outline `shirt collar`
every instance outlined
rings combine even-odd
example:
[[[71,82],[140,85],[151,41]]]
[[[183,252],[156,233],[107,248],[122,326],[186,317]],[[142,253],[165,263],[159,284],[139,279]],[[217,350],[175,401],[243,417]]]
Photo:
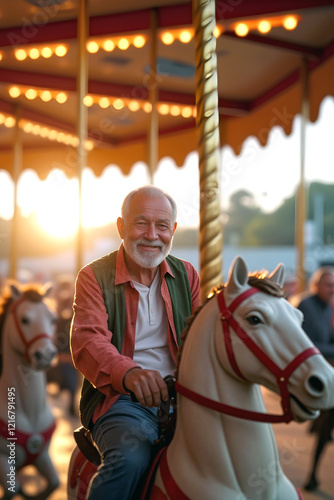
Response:
[[[116,266],[115,285],[126,283],[132,281],[126,265],[124,253],[124,248],[122,243],[119,248],[116,258]],[[170,274],[173,278],[175,277],[172,272],[166,259],[165,258],[159,266],[161,279],[166,273]]]

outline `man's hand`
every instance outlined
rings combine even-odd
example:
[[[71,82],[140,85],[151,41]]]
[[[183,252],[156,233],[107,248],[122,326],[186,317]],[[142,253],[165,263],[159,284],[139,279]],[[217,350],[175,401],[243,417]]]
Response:
[[[134,393],[139,403],[143,406],[147,406],[151,408],[154,406],[159,407],[162,401],[166,401],[168,398],[168,392],[167,385],[158,371],[135,368],[131,368],[124,376],[123,381],[123,385],[126,390]]]

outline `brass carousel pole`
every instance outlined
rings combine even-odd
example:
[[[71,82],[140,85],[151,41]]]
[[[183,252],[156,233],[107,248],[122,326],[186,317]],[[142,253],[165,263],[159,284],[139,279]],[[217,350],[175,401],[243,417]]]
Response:
[[[18,257],[18,227],[19,217],[17,199],[17,187],[18,181],[22,168],[22,140],[21,131],[19,125],[20,115],[20,111],[19,107],[16,107],[15,120],[14,152],[13,165],[14,198],[14,208],[12,226],[11,235],[10,256],[9,277],[14,280],[17,279]]]
[[[83,264],[83,242],[82,219],[82,178],[83,170],[86,165],[87,153],[86,155],[85,144],[87,136],[87,110],[84,104],[84,98],[87,93],[88,81],[87,58],[86,43],[88,35],[88,0],[80,0],[79,8],[78,23],[77,25],[78,31],[77,37],[78,41],[78,65],[77,84],[78,106],[78,118],[77,131],[78,135],[77,160],[78,194],[78,201],[79,205],[78,218],[77,249],[76,261],[77,271],[80,270]]]
[[[150,177],[150,183],[153,184],[154,174],[158,161],[158,136],[159,132],[157,102],[158,100],[157,71],[157,12],[153,8],[151,11],[151,27],[150,34],[151,32],[150,55],[150,68],[149,89],[149,96],[152,107],[150,117],[150,124],[148,146],[148,162]]]
[[[305,158],[306,136],[306,126],[309,119],[309,111],[308,88],[309,84],[308,79],[308,73],[307,60],[304,59],[302,63],[301,72],[302,95],[301,114],[301,129],[300,152],[300,182],[297,190],[296,205],[296,236],[297,258],[297,286],[299,294],[305,290],[306,286],[306,282],[304,264],[304,255],[305,257],[304,247],[305,243],[304,238],[304,228],[306,217],[306,206],[305,183]]]
[[[219,148],[219,126],[217,74],[216,40],[213,34],[216,25],[215,16],[215,0],[193,0],[193,21],[195,32],[196,90],[197,126],[199,137],[198,147],[199,157],[200,185],[200,232],[199,236],[200,262],[201,296],[203,302],[212,288],[222,282],[222,250],[223,238],[220,217],[219,189],[218,182]]]

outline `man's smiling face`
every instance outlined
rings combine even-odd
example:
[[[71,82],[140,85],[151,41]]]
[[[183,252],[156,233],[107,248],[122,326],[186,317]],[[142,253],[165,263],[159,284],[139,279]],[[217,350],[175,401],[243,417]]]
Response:
[[[176,224],[173,220],[173,216],[172,207],[168,199],[164,196],[149,196],[139,193],[134,195],[130,202],[129,211],[125,220],[121,218],[118,226],[126,254],[138,265],[144,268],[154,268],[158,266],[169,253],[172,245],[173,235],[176,228]]]

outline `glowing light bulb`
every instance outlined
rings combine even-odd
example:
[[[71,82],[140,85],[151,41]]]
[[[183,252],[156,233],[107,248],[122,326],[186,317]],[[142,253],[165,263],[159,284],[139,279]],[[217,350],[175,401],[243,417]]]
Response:
[[[30,100],[32,100],[36,98],[37,96],[37,91],[34,89],[28,89],[25,93],[26,98]]]
[[[40,131],[40,135],[43,139],[44,138],[48,137],[49,129],[46,127],[42,127]]]
[[[27,52],[23,49],[19,49],[15,51],[15,56],[17,60],[22,61],[26,59],[27,57]]]
[[[259,22],[258,26],[258,30],[262,33],[264,34],[269,32],[271,30],[271,26],[270,22],[266,20],[263,20]]]
[[[123,38],[119,40],[117,46],[118,44],[119,49],[124,50],[128,49],[128,48],[130,44],[128,40],[129,39]]]
[[[216,37],[214,38],[219,38],[219,37],[223,31],[223,28],[218,26],[217,25],[214,29],[213,34]]]
[[[31,133],[33,126],[34,125],[30,122],[25,122],[23,126],[23,128],[24,132],[29,133]]]
[[[179,116],[181,112],[181,110],[179,106],[177,105],[172,105],[170,109],[170,114],[173,116]]]
[[[84,147],[86,151],[90,151],[93,150],[94,146],[94,142],[91,140],[86,140],[84,146]]]
[[[171,44],[174,42],[174,38],[173,34],[169,32],[164,32],[166,33],[163,33],[161,38],[163,43],[166,45],[170,45]]]
[[[152,104],[149,102],[145,102],[143,106],[143,110],[147,113],[150,113],[152,110]]]
[[[15,125],[15,119],[13,117],[9,116],[5,118],[4,123],[5,127],[10,128],[14,127]]]
[[[50,91],[46,90],[41,92],[40,97],[43,102],[48,102],[52,99],[52,95]]]
[[[85,106],[90,107],[94,104],[94,100],[92,96],[88,95],[87,95],[83,98],[83,102]]]
[[[249,30],[246,24],[244,23],[240,23],[236,25],[235,32],[238,36],[243,37],[247,35]]]
[[[115,49],[115,43],[111,40],[107,40],[102,44],[104,45],[102,45],[105,51],[110,52]]]
[[[50,47],[43,47],[43,49],[41,51],[41,55],[45,58],[50,58],[52,55],[52,51]]]
[[[161,104],[159,107],[159,110],[160,114],[165,115],[167,115],[168,114],[170,109],[169,105],[165,104]]]
[[[57,136],[57,134],[58,134],[56,130],[52,129],[51,131],[50,129],[49,135],[49,139],[52,140],[56,140]]]
[[[37,124],[33,125],[33,126],[31,131],[33,135],[38,135],[40,134],[41,126]]]
[[[287,16],[283,21],[283,25],[287,30],[291,30],[295,29],[298,23],[296,17],[292,16]]]
[[[140,107],[139,102],[134,100],[135,101],[130,101],[128,106],[131,111],[135,111],[139,110]]]
[[[146,41],[145,37],[141,35],[139,35],[135,37],[133,41],[133,45],[137,48],[141,48],[145,45]]]
[[[67,53],[67,47],[63,45],[58,45],[55,50],[55,54],[59,57],[64,57]]]
[[[122,99],[118,98],[119,99],[115,99],[115,101],[113,103],[114,108],[118,110],[122,109],[124,107],[124,103]]]
[[[108,98],[107,97],[103,97],[99,100],[99,104],[101,108],[105,109],[109,107],[110,106],[110,102]]]
[[[99,47],[98,43],[94,41],[90,41],[89,43],[88,41],[87,48],[88,52],[92,54],[97,53],[99,49]]]
[[[179,36],[179,40],[183,43],[189,43],[192,38],[192,35],[190,31],[189,30],[185,30],[181,32]]]
[[[192,116],[192,109],[189,107],[184,107],[181,112],[181,113],[184,118],[188,118]]]
[[[9,89],[9,94],[12,98],[16,98],[20,96],[21,94],[21,92],[19,88],[15,86]]]
[[[66,102],[68,98],[66,94],[67,93],[61,92],[56,95],[56,101],[61,104],[65,103]]]
[[[34,60],[38,59],[40,55],[40,53],[38,49],[37,48],[33,48],[29,50],[29,57]]]

